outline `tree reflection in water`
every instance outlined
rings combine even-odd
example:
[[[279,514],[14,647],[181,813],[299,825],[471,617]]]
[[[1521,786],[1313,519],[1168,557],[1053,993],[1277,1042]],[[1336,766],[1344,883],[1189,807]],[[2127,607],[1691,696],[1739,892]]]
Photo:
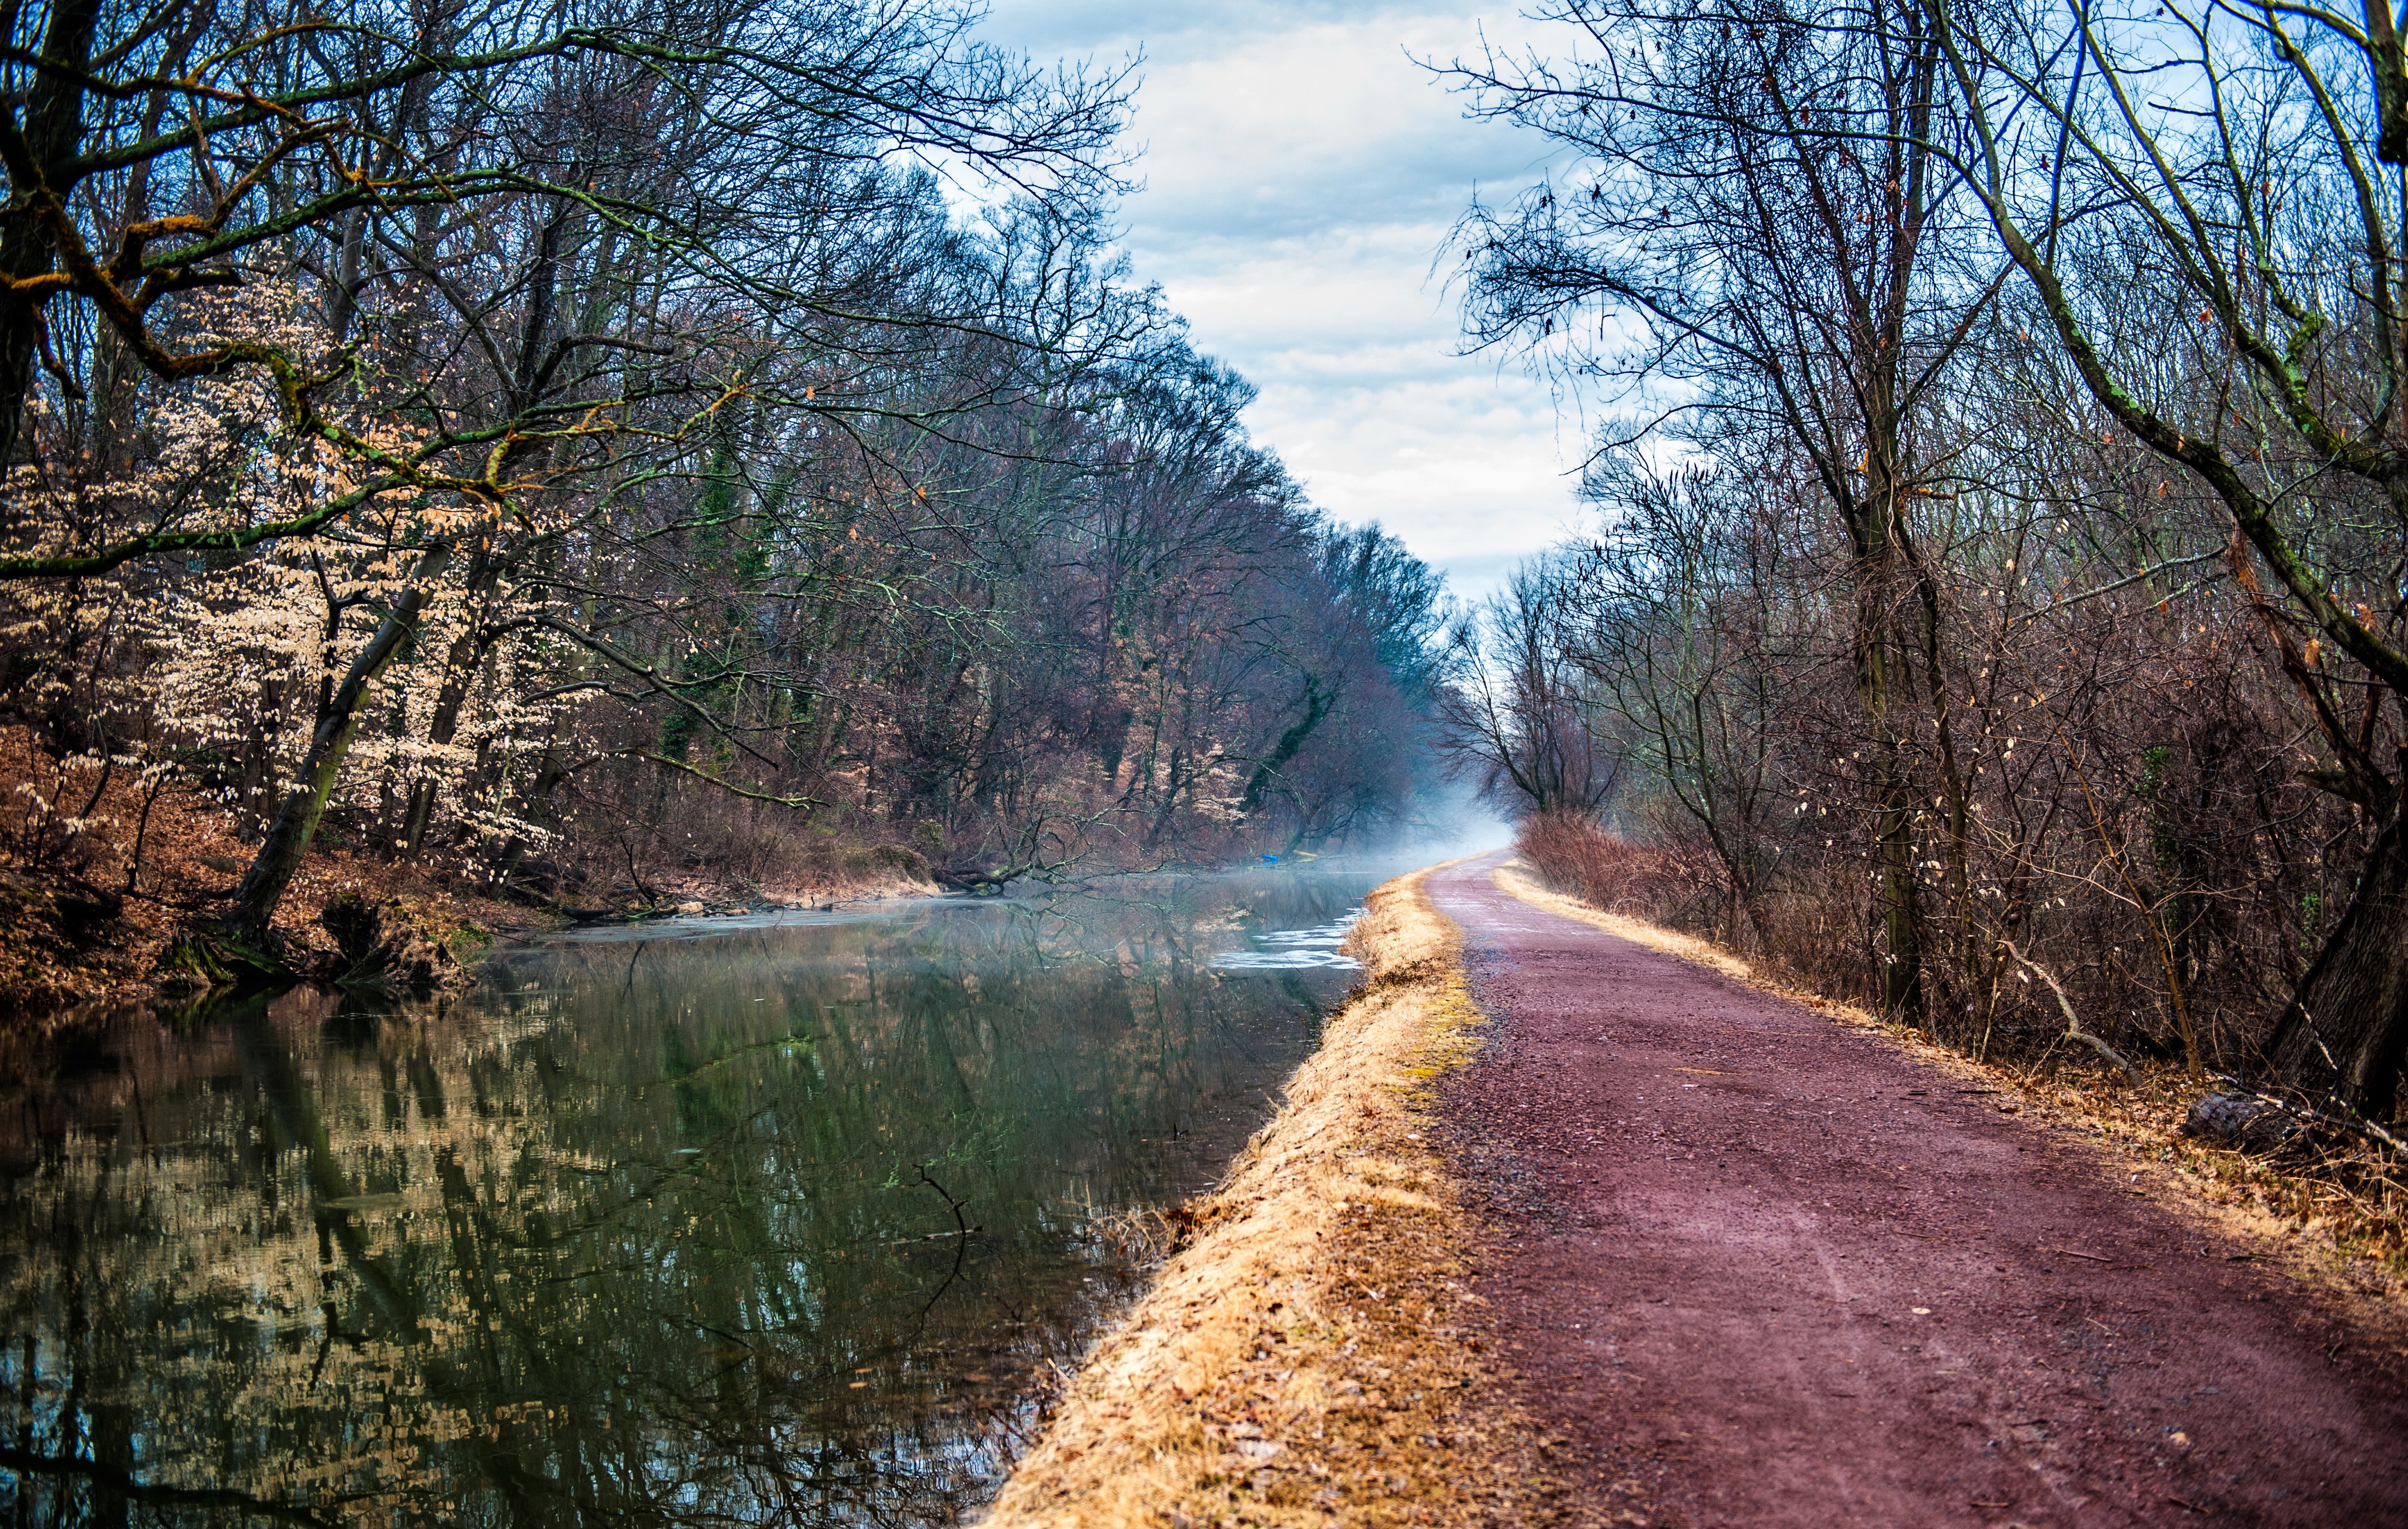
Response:
[[[401,1006],[305,989],[173,1018],[139,1009],[75,1016],[43,1037],[11,1040],[1,1128],[0,1509],[19,1523],[938,1524],[974,1511],[1039,1421],[1046,1378],[1071,1363],[1140,1273],[1106,1233],[1110,1214],[1170,1202],[1213,1179],[1314,1037],[1313,1013],[1344,979],[1209,971],[1206,960],[1255,930],[1327,922],[1378,878],[1371,873],[1157,883],[1149,901],[1096,896],[1044,904],[922,904],[890,916],[712,934],[566,942],[494,959],[480,990],[450,1003]]]

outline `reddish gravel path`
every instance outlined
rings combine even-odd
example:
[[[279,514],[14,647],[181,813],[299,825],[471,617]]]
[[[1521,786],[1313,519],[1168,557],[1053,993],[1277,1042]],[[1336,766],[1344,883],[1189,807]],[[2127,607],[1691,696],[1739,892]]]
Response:
[[[1512,899],[1489,881],[1495,856],[1433,877],[1431,893],[1466,931],[1475,994],[1497,1024],[1488,1048],[1448,1095],[1455,1149],[1485,1198],[1489,1250],[1478,1283],[1526,1402],[1567,1441],[1592,1515],[1687,1526],[2268,1524],[2408,1526],[2408,1359],[2304,1300],[2296,1285],[2151,1203],[2147,1184],[2071,1136],[2009,1118],[1962,1083],[1797,1006]]]

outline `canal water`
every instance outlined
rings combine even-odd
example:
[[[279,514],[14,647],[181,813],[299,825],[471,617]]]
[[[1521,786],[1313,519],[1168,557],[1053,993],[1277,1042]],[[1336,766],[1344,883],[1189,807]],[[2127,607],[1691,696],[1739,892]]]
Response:
[[[1395,868],[1279,868],[1231,875],[1130,880],[1043,899],[935,900],[868,913],[694,921],[583,935],[495,955],[469,994],[417,1004],[304,989],[183,1017],[116,1010],[0,1049],[0,1521],[22,1524],[928,1525],[974,1518],[1096,1333],[1141,1284],[1156,1213],[1211,1184],[1259,1123],[1353,975],[1335,945],[1361,895]]]

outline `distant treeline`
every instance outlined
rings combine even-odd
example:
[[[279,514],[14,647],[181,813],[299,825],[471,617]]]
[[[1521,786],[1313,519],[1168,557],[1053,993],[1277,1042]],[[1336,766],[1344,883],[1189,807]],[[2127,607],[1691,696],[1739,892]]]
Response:
[[[1186,345],[1182,324],[1108,253],[1127,79],[1033,65],[977,43],[973,8],[921,0],[550,6],[100,4],[12,12],[6,78],[0,312],[0,712],[30,749],[7,829],[17,860],[137,881],[132,802],[204,794],[256,845],[238,893],[202,922],[223,959],[274,962],[273,916],[313,844],[437,867],[485,886],[643,890],[648,874],[710,864],[761,879],[836,841],[957,881],[1363,842],[1420,812],[1440,581],[1378,529],[1331,526],[1239,423],[1249,386]]]
[[[1494,58],[1455,70],[1475,111],[1535,129],[1557,147],[1549,179],[1507,204],[1476,206],[1458,226],[1460,285],[1475,342],[1521,350],[1608,411],[1586,487],[1596,528],[1528,566],[1455,639],[1481,660],[1456,699],[1458,737],[1499,794],[1549,819],[1529,837],[1571,881],[1721,936],[1969,1049],[2064,1046],[2071,1017],[2113,1050],[2255,1074],[2322,1107],[2389,1115],[2408,1045],[2408,428],[2401,417],[2408,96],[2398,37],[2310,7],[1942,0],[1650,6],[1565,0],[1559,57]]]

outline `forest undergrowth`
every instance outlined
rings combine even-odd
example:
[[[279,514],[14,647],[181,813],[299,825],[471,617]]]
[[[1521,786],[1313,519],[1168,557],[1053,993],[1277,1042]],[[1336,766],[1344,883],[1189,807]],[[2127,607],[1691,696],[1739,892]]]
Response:
[[[177,986],[161,962],[179,930],[232,899],[255,851],[220,803],[183,784],[77,757],[63,761],[41,749],[25,728],[0,729],[0,1012],[42,1024],[88,1001],[158,996]],[[401,859],[322,832],[277,912],[275,926],[297,975],[341,981],[358,962],[344,947],[346,908],[394,910],[419,943],[443,951],[411,986],[452,986],[466,980],[468,962],[497,940],[578,923],[750,911],[936,892],[922,858],[897,845],[867,844],[826,832],[806,846],[771,841],[779,854],[758,868],[723,855],[693,864],[629,861],[620,878],[541,876],[497,883],[480,864]]]
[[[2244,1088],[2238,1079],[2192,1074],[2177,1058],[2128,1058],[2129,1073],[2038,1022],[1995,1027],[1966,1044],[1948,1044],[1921,1028],[1887,1020],[1815,985],[1812,960],[1784,960],[1778,951],[1742,957],[1722,942],[1711,917],[1698,918],[1698,882],[1681,875],[1672,857],[1600,829],[1555,817],[1527,819],[1516,843],[1519,858],[1498,873],[1499,885],[1525,900],[1799,1002],[1841,1023],[1871,1030],[1923,1060],[1996,1091],[1995,1108],[2073,1131],[2130,1162],[2173,1169],[2192,1191],[2177,1208],[2243,1234],[2262,1250],[2247,1257],[2283,1257],[2319,1280],[2396,1303],[2408,1299],[2408,1186],[2398,1151],[2361,1130],[2318,1129],[2314,1112],[2285,1140],[2257,1147],[2230,1145],[2184,1130],[2204,1093]]]

